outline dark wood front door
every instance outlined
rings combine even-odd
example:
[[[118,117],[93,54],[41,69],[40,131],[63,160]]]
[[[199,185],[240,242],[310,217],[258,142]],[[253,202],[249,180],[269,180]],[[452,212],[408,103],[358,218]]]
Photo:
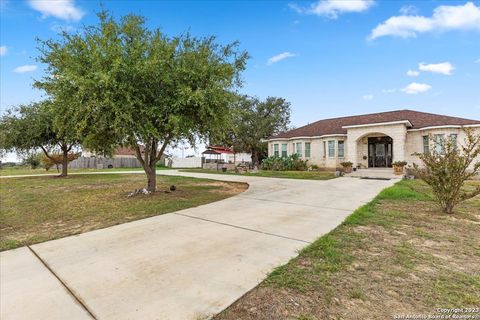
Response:
[[[384,136],[386,137],[376,137],[368,138],[368,163],[369,167],[392,167],[392,159],[393,153],[392,148],[393,142],[392,138]]]

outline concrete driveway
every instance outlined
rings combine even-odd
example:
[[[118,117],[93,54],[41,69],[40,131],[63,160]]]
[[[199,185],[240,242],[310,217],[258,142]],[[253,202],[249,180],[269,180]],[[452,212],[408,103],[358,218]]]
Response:
[[[240,195],[218,202],[69,237],[0,253],[1,290],[0,319],[203,319],[218,313],[255,286],[275,267],[283,264],[297,255],[298,251],[319,237],[335,228],[356,208],[369,201],[382,189],[393,184],[394,180],[386,181],[345,178],[323,181],[283,179],[188,173],[180,173],[172,170],[158,172],[167,175],[180,175],[249,183],[249,189]]]

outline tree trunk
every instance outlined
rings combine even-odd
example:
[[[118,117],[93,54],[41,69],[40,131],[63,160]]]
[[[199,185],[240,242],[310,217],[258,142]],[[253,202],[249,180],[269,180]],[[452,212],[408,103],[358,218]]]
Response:
[[[452,214],[453,212],[454,205],[449,203],[447,204],[446,204],[444,209],[447,214]]]
[[[154,192],[156,191],[156,168],[154,164],[152,167],[147,167],[145,170],[145,171],[147,175],[147,190],[153,193]]]
[[[135,150],[137,158],[142,165],[147,176],[147,190],[151,192],[156,192],[156,163],[160,160],[163,153],[168,144],[169,138],[166,139],[163,144],[159,151],[157,149],[158,145],[158,141],[152,138],[153,139],[149,139],[145,145],[144,153],[143,157],[138,143],[134,142],[131,145]]]
[[[252,165],[255,169],[256,166],[258,169],[259,163],[259,156],[257,151],[256,150],[252,150]]]
[[[67,176],[68,164],[68,148],[66,147],[64,148],[62,148],[63,155],[62,160],[62,171],[60,175],[61,177],[65,177]]]

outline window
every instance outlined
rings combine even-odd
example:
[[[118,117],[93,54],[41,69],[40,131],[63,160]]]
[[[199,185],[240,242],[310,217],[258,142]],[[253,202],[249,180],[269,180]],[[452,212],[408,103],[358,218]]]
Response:
[[[296,145],[296,153],[300,155],[298,156],[302,156],[302,144],[301,142],[297,142]]]
[[[285,142],[283,145],[282,143],[282,147],[281,151],[282,157],[287,157],[287,145]]]
[[[331,158],[335,157],[335,142],[334,140],[330,140],[329,142],[328,140],[328,156]]]
[[[457,146],[457,134],[450,134],[450,139],[452,143],[452,144],[454,147],[455,149]]]
[[[442,154],[443,152],[444,138],[444,134],[436,134],[434,135],[435,143],[434,149],[437,154]]]
[[[327,150],[326,145],[326,141],[323,141],[323,158],[326,158],[327,151],[325,150]]]
[[[428,154],[430,152],[429,149],[429,140],[430,140],[428,135],[422,137],[423,141],[423,152],[424,154]]]
[[[273,145],[274,149],[274,155],[275,157],[279,157],[279,145],[277,144],[275,144]]]
[[[311,143],[309,142],[305,142],[305,157],[310,157],[311,155]]]
[[[338,152],[337,150],[338,156],[339,158],[343,158],[344,156],[344,141],[338,141]]]

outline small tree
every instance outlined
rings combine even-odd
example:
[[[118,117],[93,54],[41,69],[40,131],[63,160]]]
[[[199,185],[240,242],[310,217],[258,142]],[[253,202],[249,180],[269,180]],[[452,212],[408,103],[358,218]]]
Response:
[[[22,162],[25,166],[26,165],[30,166],[31,169],[36,169],[40,166],[41,162],[41,156],[39,153],[33,152],[31,152],[27,154],[26,155],[22,160]]]
[[[431,152],[418,155],[422,161],[424,166],[420,167],[414,163],[414,172],[431,187],[435,197],[444,211],[450,214],[453,212],[453,208],[459,203],[480,194],[480,187],[476,187],[474,191],[468,192],[462,190],[465,181],[478,174],[480,167],[480,162],[478,158],[480,154],[480,135],[474,133],[473,129],[469,128],[464,130],[466,134],[465,142],[461,146],[457,146],[456,138],[449,137],[442,139],[435,139],[430,137],[432,148]]]
[[[60,151],[62,155],[62,172],[60,176],[67,177],[68,159],[68,154],[78,142],[75,137],[74,124],[72,120],[65,121],[65,129],[59,129],[55,124],[63,115],[54,109],[55,103],[50,100],[20,106],[10,109],[4,114],[0,120],[0,149],[8,151],[14,151],[20,154],[29,154],[36,150],[41,149],[46,157],[54,161],[51,152]]]

